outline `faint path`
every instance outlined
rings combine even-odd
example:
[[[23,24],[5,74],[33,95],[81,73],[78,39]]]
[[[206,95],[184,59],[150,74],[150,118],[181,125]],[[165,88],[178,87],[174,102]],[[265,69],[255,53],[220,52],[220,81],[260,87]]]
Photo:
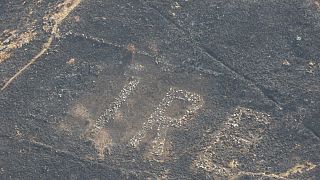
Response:
[[[145,6],[157,12],[159,15],[161,17],[168,22],[176,27],[176,29],[189,36],[191,40],[193,45],[197,48],[201,50],[201,52],[202,52],[208,56],[214,61],[230,72],[238,78],[242,80],[252,87],[258,91],[266,98],[274,104],[278,109],[282,110],[283,108],[274,98],[268,95],[252,80],[244,75],[241,74],[231,67],[224,63],[223,62],[223,61],[219,59],[217,55],[207,48],[202,45],[201,42],[196,41],[190,33],[178,24],[169,18],[164,15],[155,7],[146,3],[141,0],[139,0],[140,3]]]
[[[1,91],[5,90],[13,81],[33,64],[46,52],[47,52],[51,45],[55,37],[59,37],[59,27],[60,25],[67,16],[79,5],[82,0],[66,0],[62,3],[57,5],[57,7],[61,9],[60,10],[49,17],[48,18],[47,16],[48,20],[52,20],[53,24],[52,28],[47,26],[46,28],[51,28],[50,35],[47,41],[43,44],[42,48],[39,53],[38,53],[24,66],[5,83],[3,87],[2,86],[0,91]]]

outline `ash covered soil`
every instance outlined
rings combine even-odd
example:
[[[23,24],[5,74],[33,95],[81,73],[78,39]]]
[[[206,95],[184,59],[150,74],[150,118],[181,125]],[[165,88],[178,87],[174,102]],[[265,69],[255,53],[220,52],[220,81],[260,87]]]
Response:
[[[320,169],[320,12],[320,2],[316,0],[255,1],[251,0],[186,0],[172,1],[162,0],[136,1],[114,0],[39,0],[3,0],[0,5],[0,179],[319,179]]]

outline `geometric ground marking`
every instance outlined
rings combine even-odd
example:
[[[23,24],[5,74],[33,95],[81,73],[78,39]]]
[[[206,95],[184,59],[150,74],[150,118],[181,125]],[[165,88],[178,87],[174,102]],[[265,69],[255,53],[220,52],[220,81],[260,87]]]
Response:
[[[94,134],[98,132],[104,126],[109,122],[114,119],[115,114],[121,106],[127,99],[134,89],[136,88],[140,81],[139,82],[139,78],[133,77],[132,76],[132,80],[127,83],[123,88],[120,93],[115,99],[115,101],[111,104],[109,108],[105,110],[105,112],[100,116],[99,117],[93,127],[92,131]]]
[[[133,147],[137,148],[141,143],[148,133],[156,132],[156,136],[151,143],[151,150],[147,153],[155,160],[161,161],[163,155],[165,150],[166,135],[169,127],[180,127],[186,123],[190,119],[194,116],[198,110],[202,107],[204,103],[202,97],[198,94],[174,88],[170,88],[169,92],[165,96],[160,103],[156,109],[154,113],[151,114],[147,121],[143,124],[142,128],[134,137],[130,139],[130,143]],[[178,111],[184,110],[184,112],[177,115],[172,115],[168,116],[168,112],[170,115],[170,110],[176,111],[178,110],[173,108],[175,102],[179,101],[188,105],[184,108],[179,107]]]
[[[104,157],[104,152],[106,148],[110,149],[110,145],[112,144],[112,140],[110,135],[109,135],[108,131],[105,127],[107,123],[113,121],[116,113],[121,106],[127,99],[134,89],[136,88],[140,81],[138,77],[132,77],[130,81],[126,84],[125,85],[113,103],[111,103],[110,107],[106,109],[104,113],[96,120],[92,127],[90,127],[86,134],[89,139],[94,143],[94,145],[99,153],[100,158]]]
[[[259,112],[246,108],[238,107],[235,112],[222,126],[218,131],[213,134],[209,144],[205,148],[204,150],[200,152],[194,161],[192,165],[192,169],[201,169],[207,172],[224,176],[228,176],[232,175],[236,173],[237,161],[234,159],[241,158],[245,153],[249,152],[251,147],[261,140],[271,121],[270,116],[267,114]],[[224,157],[220,160],[219,157]]]
[[[205,150],[201,151],[191,165],[191,169],[196,171],[200,169],[205,171],[206,173],[226,177],[238,177],[246,175],[258,178],[284,179],[288,179],[289,176],[306,172],[314,169],[316,165],[310,162],[305,162],[297,164],[291,168],[281,173],[259,172],[248,172],[240,170],[237,166],[239,165],[237,160],[242,157],[248,155],[250,150],[255,144],[259,142],[271,127],[271,119],[269,115],[265,113],[257,112],[248,108],[238,107],[233,115],[228,118],[228,119],[216,133],[212,134],[212,138],[209,144],[205,148]]]

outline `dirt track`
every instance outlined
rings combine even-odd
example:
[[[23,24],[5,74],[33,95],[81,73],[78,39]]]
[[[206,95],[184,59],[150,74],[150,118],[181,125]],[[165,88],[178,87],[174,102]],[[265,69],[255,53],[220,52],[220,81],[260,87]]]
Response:
[[[62,0],[58,1],[46,0],[36,1],[4,0],[0,5],[0,110],[0,179],[232,179],[319,179],[320,150],[320,9],[319,2],[314,0],[255,1],[241,0],[163,1],[155,0],[145,1]]]

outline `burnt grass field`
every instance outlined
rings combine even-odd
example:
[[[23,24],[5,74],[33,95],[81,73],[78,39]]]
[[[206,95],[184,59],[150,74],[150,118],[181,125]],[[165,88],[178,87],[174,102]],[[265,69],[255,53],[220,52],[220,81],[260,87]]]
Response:
[[[157,179],[320,179],[320,2],[316,0],[257,1],[253,0],[147,0],[29,0],[1,0],[0,6],[0,179]]]

